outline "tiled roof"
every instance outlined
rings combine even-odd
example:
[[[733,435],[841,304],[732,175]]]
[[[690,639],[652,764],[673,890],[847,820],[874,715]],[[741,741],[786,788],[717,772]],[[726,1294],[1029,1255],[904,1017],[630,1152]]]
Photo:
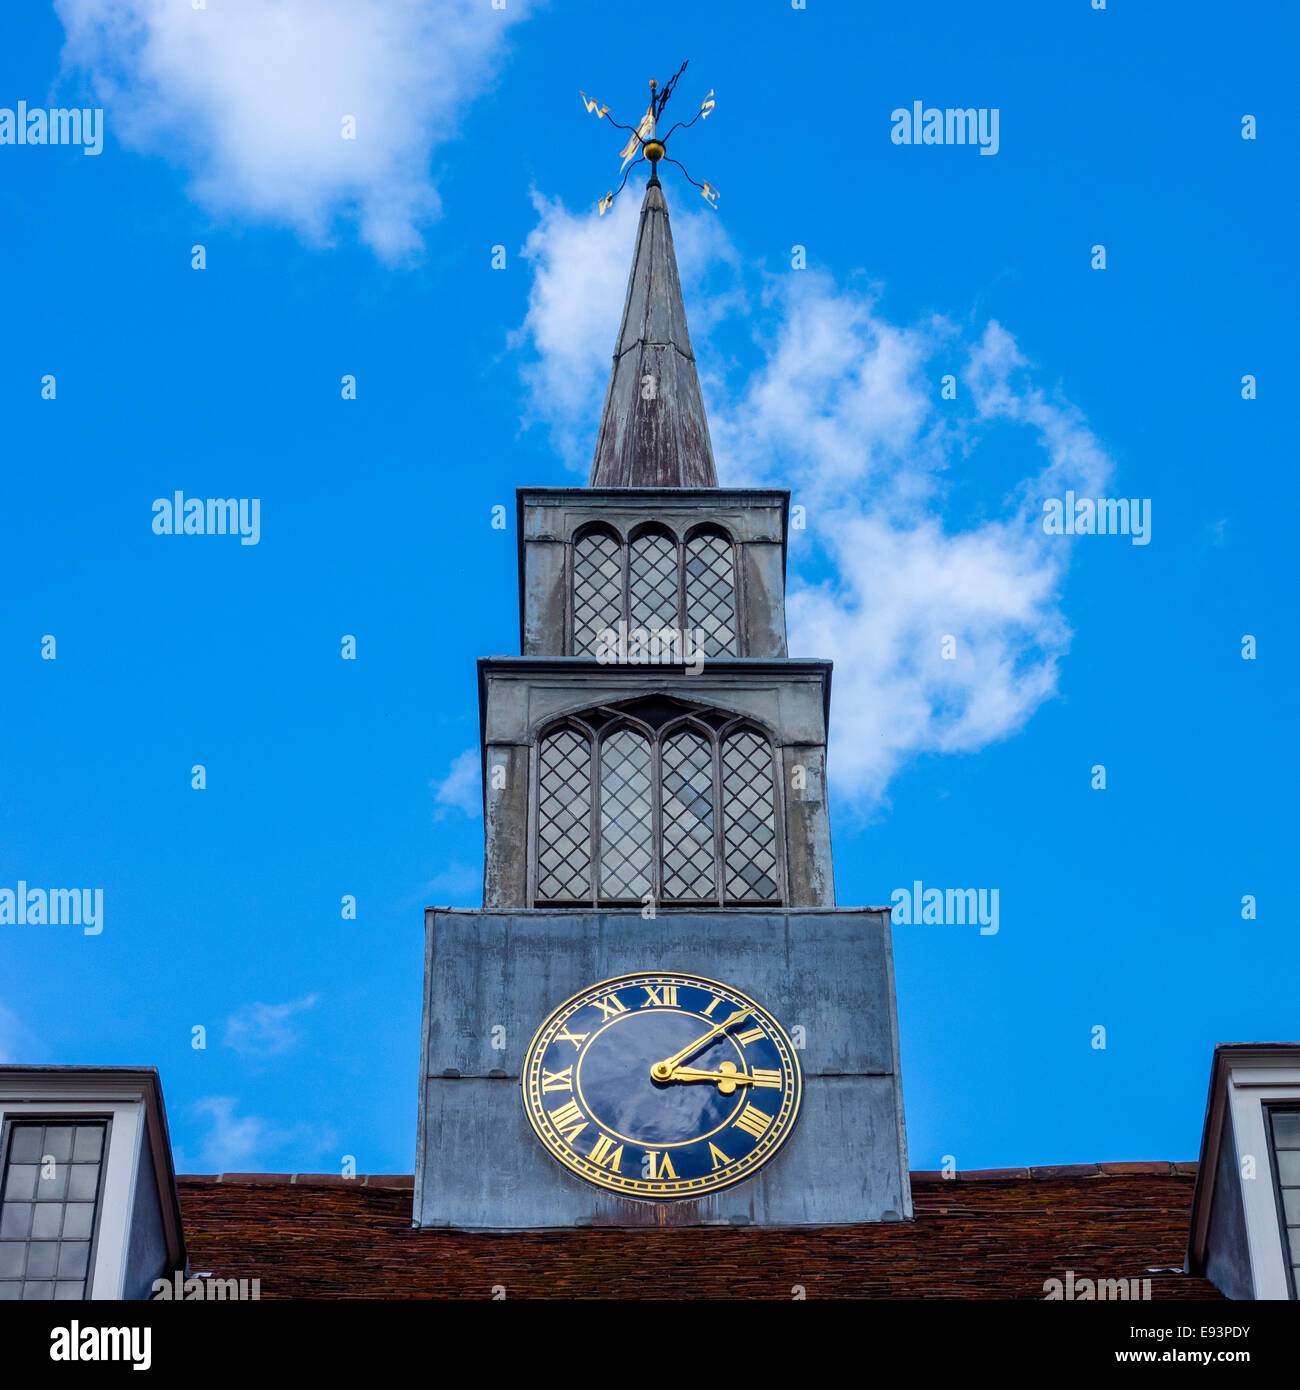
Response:
[[[412,1229],[412,1179],[408,1176],[341,1177],[327,1174],[233,1174],[178,1178],[192,1269],[222,1278],[260,1278],[262,1298],[490,1298],[503,1285],[506,1297],[682,1298],[705,1297],[791,1298],[799,1285],[809,1297],[1042,1298],[1047,1279],[1151,1279],[1151,1299],[1218,1299],[1214,1286],[1181,1273],[1196,1164],[1161,1162],[977,1171],[946,1178],[930,1171],[911,1174],[916,1218],[913,1222],[801,1231],[722,1228],[626,1231],[580,1230],[505,1235]]]

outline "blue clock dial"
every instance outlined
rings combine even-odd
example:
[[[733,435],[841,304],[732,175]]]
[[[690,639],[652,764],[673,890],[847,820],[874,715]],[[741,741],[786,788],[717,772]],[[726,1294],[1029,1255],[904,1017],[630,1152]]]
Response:
[[[622,976],[593,986],[561,1005],[540,1028],[526,1055],[522,1084],[526,1113],[540,1140],[556,1159],[580,1178],[629,1197],[653,1200],[689,1198],[744,1180],[773,1155],[794,1128],[801,1096],[801,1076],[793,1045],[773,1016],[739,990],[701,977],[667,972]]]

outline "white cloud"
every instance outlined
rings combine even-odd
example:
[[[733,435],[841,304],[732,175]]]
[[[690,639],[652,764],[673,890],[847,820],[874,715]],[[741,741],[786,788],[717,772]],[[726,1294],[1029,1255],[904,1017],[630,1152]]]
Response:
[[[482,780],[480,751],[475,747],[464,750],[453,760],[445,777],[430,783],[434,790],[434,798],[438,808],[435,812],[435,820],[442,819],[450,809],[455,809],[474,819],[482,815]]]
[[[273,1005],[253,1003],[237,1010],[227,1021],[223,1042],[241,1053],[269,1056],[281,1054],[290,1050],[300,1041],[300,1035],[293,1023],[294,1016],[314,1007],[318,997],[313,994],[296,1001]]]
[[[268,1153],[279,1147],[285,1141],[286,1135],[273,1129],[264,1118],[254,1115],[237,1116],[235,1112],[238,1103],[233,1097],[213,1096],[199,1100],[192,1107],[194,1114],[210,1123],[210,1129],[202,1144],[197,1171],[208,1172],[239,1172],[262,1171],[260,1164]],[[183,1161],[179,1155],[176,1161],[179,1169]]]
[[[207,1096],[188,1107],[188,1115],[197,1123],[207,1122],[207,1132],[200,1139],[197,1154],[192,1156],[182,1144],[174,1145],[174,1161],[177,1173],[271,1172],[283,1170],[286,1161],[295,1170],[303,1170],[303,1157],[314,1163],[323,1155],[330,1155],[331,1164],[338,1146],[337,1133],[328,1126],[301,1124],[281,1129],[260,1115],[237,1113],[240,1102],[232,1096]]]
[[[766,277],[748,324],[762,361],[731,390],[725,385],[717,339],[710,344],[692,287],[705,285],[719,267],[734,279],[740,259],[715,223],[706,235],[677,237],[694,349],[705,367],[705,397],[721,482],[788,485],[808,512],[808,530],[793,536],[788,613],[792,654],[828,656],[836,662],[830,766],[834,786],[864,810],[881,801],[894,774],[917,754],[970,752],[1015,733],[1053,692],[1071,633],[1059,601],[1069,546],[1041,530],[1041,500],[1071,487],[1081,494],[1101,495],[1112,463],[1076,409],[1036,386],[1011,334],[993,321],[972,341],[944,318],[901,327],[883,317],[872,294],[810,271]],[[547,420],[566,453],[591,454],[630,256],[633,214],[624,210],[611,238],[597,221],[538,199],[540,222],[525,248],[537,276],[522,332],[540,356],[523,370],[533,414]],[[939,377],[961,363],[959,400],[939,400]],[[755,300],[732,283],[721,309]],[[1007,459],[1030,456],[1032,466],[1006,478]],[[955,637],[956,660],[942,658],[943,637]]]
[[[1070,634],[1059,600],[1069,549],[1041,529],[1041,499],[1070,487],[1095,496],[1109,477],[1110,463],[1077,411],[1036,388],[1009,332],[992,322],[975,342],[963,344],[944,320],[909,329],[885,321],[867,294],[840,289],[822,276],[798,276],[774,294],[776,323],[767,360],[713,425],[721,472],[786,482],[807,506],[809,547],[832,569],[829,581],[793,584],[788,607],[792,653],[830,656],[836,664],[830,772],[837,788],[865,805],[882,799],[892,775],[915,754],[971,752],[1016,732],[1053,692]],[[1008,445],[1007,424],[1026,430],[1037,447],[1038,468],[1008,489],[983,487],[979,512],[966,500],[964,513],[949,501],[954,480],[978,480]],[[965,360],[960,401],[938,400],[939,379],[954,356]],[[943,638],[954,637],[955,660],[943,659]],[[796,555],[797,569],[811,569],[808,555]]]
[[[433,895],[432,901],[440,903],[450,903],[463,902],[482,895],[482,864],[468,864],[457,861],[447,864],[426,886],[426,891]]]
[[[15,1012],[0,1002],[0,1064],[12,1063],[16,1064],[31,1063],[37,1060],[34,1054],[34,1040]]]
[[[356,220],[362,239],[385,261],[399,261],[422,248],[421,229],[439,214],[439,198],[428,171],[433,150],[455,136],[462,109],[489,82],[509,27],[527,15],[531,0],[514,0],[502,11],[476,0],[297,0],[215,0],[199,11],[183,0],[54,0],[67,35],[63,67],[88,71],[110,133],[132,150],[160,154],[190,170],[193,196],[205,208],[288,226],[315,241],[327,241],[337,218]],[[343,117],[355,117],[356,140],[342,139]]]
[[[534,273],[525,322],[511,340],[513,346],[527,345],[537,355],[522,368],[529,391],[527,422],[548,425],[553,446],[570,468],[587,473],[595,447],[595,426],[606,387],[622,313],[640,209],[639,190],[629,187],[606,216],[569,212],[559,201],[532,194],[539,221],[521,251]],[[673,214],[671,224],[689,310],[689,327],[694,335],[703,335],[721,316],[742,306],[743,297],[738,284],[739,258],[713,212]]]

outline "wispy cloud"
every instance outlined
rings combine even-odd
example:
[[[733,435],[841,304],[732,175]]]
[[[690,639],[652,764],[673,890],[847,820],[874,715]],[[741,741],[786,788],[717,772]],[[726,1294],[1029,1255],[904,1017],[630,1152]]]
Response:
[[[464,750],[452,762],[445,776],[431,782],[436,808],[433,819],[440,820],[452,810],[457,810],[472,818],[480,817],[482,812],[482,780],[480,751],[476,747]]]
[[[209,1096],[196,1101],[188,1110],[189,1116],[199,1124],[207,1126],[194,1157],[182,1145],[176,1148],[175,1161],[177,1172],[255,1172],[282,1171],[286,1162],[295,1170],[301,1170],[304,1155],[315,1166],[326,1154],[333,1163],[336,1137],[332,1132],[303,1125],[286,1129],[277,1127],[260,1115],[238,1113],[240,1101],[230,1096]],[[283,1156],[289,1148],[293,1151],[287,1159]]]
[[[208,209],[289,226],[314,241],[326,241],[339,218],[355,221],[362,239],[386,262],[400,261],[422,248],[421,232],[439,213],[439,200],[428,166],[436,148],[455,136],[461,111],[489,84],[511,26],[527,16],[532,0],[513,0],[501,10],[479,0],[296,0],[217,0],[200,10],[181,0],[54,0],[67,35],[63,66],[87,71],[112,134],[131,150],[159,154],[190,170],[193,197]],[[355,118],[355,139],[344,139],[344,117]]]
[[[696,353],[708,370],[703,384],[722,482],[788,485],[806,510],[807,530],[792,535],[789,619],[792,653],[832,657],[836,687],[830,766],[834,786],[865,811],[885,798],[890,779],[917,754],[971,752],[1015,733],[1054,691],[1071,632],[1059,600],[1070,549],[1041,531],[1041,499],[1070,487],[1096,496],[1109,480],[1111,462],[1077,409],[1038,386],[1011,333],[994,321],[970,335],[942,317],[907,326],[888,321],[871,291],[812,271],[736,276],[743,262],[715,222],[696,235],[697,214],[673,220]],[[536,278],[520,336],[537,356],[523,367],[530,414],[545,421],[566,457],[590,456],[630,259],[635,208],[611,227],[538,198],[539,222],[525,248]],[[725,315],[740,303],[759,362],[747,375],[725,379],[725,358],[705,335],[716,321],[719,341],[740,342]],[[944,373],[959,378],[955,401],[939,395]],[[1029,456],[1031,466],[1009,476],[1006,461]],[[703,293],[710,283],[723,285],[721,298]]]
[[[30,1063],[40,1060],[35,1054],[35,1040],[16,1013],[0,1002],[0,1063]]]
[[[553,446],[570,468],[584,473],[589,467],[595,444],[594,424],[604,393],[622,310],[639,212],[638,195],[629,190],[603,220],[592,213],[570,213],[561,202],[533,193],[533,204],[539,219],[521,251],[533,272],[526,319],[510,343],[531,352],[523,371],[528,390],[526,423],[547,426]],[[723,316],[744,306],[739,277],[740,259],[713,212],[673,214],[672,233],[691,306],[689,327],[693,335],[703,335]]]
[[[788,612],[793,652],[832,656],[837,672],[831,775],[836,787],[866,807],[884,798],[890,778],[915,754],[972,752],[1015,733],[1057,688],[1058,668],[1071,634],[1059,597],[1070,550],[1042,532],[1040,500],[1069,486],[1095,496],[1109,478],[1110,462],[1078,412],[1035,386],[1010,334],[995,322],[969,343],[945,320],[903,329],[882,318],[870,297],[819,277],[790,277],[775,294],[776,321],[766,362],[718,417],[715,439],[725,471],[789,484],[808,509],[807,554],[795,553],[799,572],[815,574],[823,561],[831,577],[793,584]],[[979,504],[953,502],[953,481],[998,476],[1001,451],[1025,452],[1016,431],[1027,433],[1034,472],[979,488]],[[940,399],[940,379],[954,361],[961,364],[958,400]]]
[[[425,890],[432,895],[435,902],[463,903],[480,895],[482,891],[482,864],[466,864],[462,862],[448,863],[427,885]]]
[[[318,997],[314,993],[299,1000],[280,1004],[252,1003],[234,1012],[227,1021],[223,1042],[243,1054],[264,1057],[282,1054],[292,1049],[302,1038],[294,1023],[296,1016],[314,1007]]]
[[[266,1120],[256,1115],[237,1116],[236,1111],[238,1101],[227,1096],[212,1096],[196,1101],[192,1109],[196,1117],[210,1125],[200,1150],[198,1171],[224,1172],[237,1171],[260,1171],[256,1165],[271,1151],[284,1142],[285,1135],[272,1129]]]

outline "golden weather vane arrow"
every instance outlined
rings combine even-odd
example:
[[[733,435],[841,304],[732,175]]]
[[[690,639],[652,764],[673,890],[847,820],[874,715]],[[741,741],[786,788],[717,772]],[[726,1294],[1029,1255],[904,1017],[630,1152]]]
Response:
[[[689,182],[699,189],[710,206],[716,209],[719,195],[718,190],[708,182],[701,183],[693,179],[683,165],[667,153],[667,140],[679,129],[688,129],[698,121],[707,117],[715,108],[714,91],[710,90],[696,115],[688,122],[678,122],[663,136],[657,135],[657,127],[666,105],[688,64],[688,59],[660,90],[655,79],[650,79],[650,101],[645,114],[635,128],[620,123],[609,117],[612,126],[630,132],[630,138],[620,152],[622,180],[617,190],[610,190],[598,203],[599,213],[603,216],[625,185],[633,168],[647,160],[652,166],[651,184],[658,184],[657,166],[664,159],[680,168]],[[610,108],[579,92],[587,112],[601,119],[608,117]]]

